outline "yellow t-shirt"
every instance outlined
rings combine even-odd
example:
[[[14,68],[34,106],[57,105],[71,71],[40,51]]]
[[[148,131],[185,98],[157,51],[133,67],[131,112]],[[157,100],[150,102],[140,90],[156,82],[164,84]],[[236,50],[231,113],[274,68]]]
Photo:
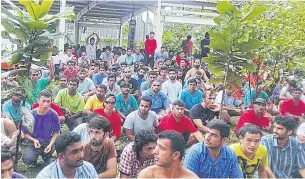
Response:
[[[238,159],[239,164],[240,168],[244,175],[244,178],[255,178],[254,174],[257,172],[259,167],[262,166],[262,167],[268,165],[268,156],[267,149],[265,146],[261,145],[259,145],[259,147],[253,160],[250,159],[246,157],[241,148],[241,146],[238,142],[237,144],[232,144],[230,147],[235,153]]]
[[[96,109],[104,107],[103,106],[103,101],[100,101],[97,96],[96,94],[90,97],[89,98],[86,103],[84,107],[84,109],[86,109],[92,111]]]

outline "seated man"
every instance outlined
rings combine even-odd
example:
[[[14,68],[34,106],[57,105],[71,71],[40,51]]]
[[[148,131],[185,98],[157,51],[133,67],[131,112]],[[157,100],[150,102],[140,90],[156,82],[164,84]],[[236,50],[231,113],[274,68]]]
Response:
[[[75,61],[71,60],[70,59],[67,63],[67,68],[63,71],[63,75],[67,76],[67,78],[68,80],[72,78],[76,78],[77,76],[77,68],[75,67],[76,63]]]
[[[242,172],[243,172],[244,178],[256,178],[256,173],[258,172],[259,179],[260,178],[276,178],[272,172],[270,172],[271,176],[268,177],[267,171],[271,171],[271,170],[268,164],[268,154],[266,146],[260,145],[260,141],[262,136],[261,130],[256,126],[251,124],[247,124],[239,129],[237,135],[241,143],[237,143],[230,146],[230,147],[234,152],[238,158],[239,166]]]
[[[78,77],[79,83],[77,89],[77,90],[84,98],[84,100],[86,100],[91,96],[95,94],[96,88],[93,82],[90,78],[87,77],[87,69],[81,68],[79,68],[78,71]]]
[[[135,140],[135,135],[136,135],[142,130],[153,131],[157,128],[158,122],[158,117],[156,113],[150,110],[152,103],[151,99],[148,97],[143,96],[140,100],[139,109],[130,113],[127,117],[125,121],[123,126],[125,130],[126,134],[126,136],[130,142]]]
[[[263,135],[265,135],[269,134],[270,130],[270,122],[268,118],[264,116],[264,114],[266,111],[266,100],[265,100],[261,98],[257,98],[254,103],[254,108],[250,110],[244,111],[239,120],[234,131],[235,135],[239,129],[240,128],[245,125],[248,124],[252,124],[258,126],[262,131]]]
[[[97,86],[101,84],[102,84],[103,80],[106,78],[107,78],[106,69],[104,65],[100,65],[99,70],[99,72],[93,75],[92,79],[95,85]]]
[[[149,97],[152,101],[151,110],[155,112],[157,114],[164,115],[169,113],[170,112],[170,108],[168,99],[166,95],[161,91],[161,85],[160,81],[154,81],[150,89],[144,91],[142,95],[144,97]]]
[[[221,120],[215,119],[207,124],[208,131],[205,135],[205,142],[196,144],[190,149],[186,155],[185,159],[183,164],[185,168],[190,170],[195,173],[198,177],[203,178],[243,178],[243,175],[239,167],[237,157],[231,149],[225,145],[229,138],[230,132],[230,128],[228,124]]]
[[[185,136],[185,141],[187,141],[186,146],[190,146],[198,141],[202,142],[204,138],[203,138],[202,134],[198,131],[192,122],[188,117],[184,115],[184,108],[185,106],[182,100],[177,100],[173,102],[173,108],[172,113],[165,116],[161,119],[161,121],[158,126],[158,133],[163,132],[161,131],[173,130],[180,133]]]
[[[12,179],[21,178],[25,178],[25,177],[18,173],[14,172],[14,161],[13,156],[10,152],[9,150],[1,148],[1,179]]]
[[[264,91],[263,90],[264,87],[261,85],[258,86],[258,90],[256,93],[256,89],[253,88],[246,93],[244,102],[244,106],[248,108],[250,108],[254,105],[252,105],[253,101],[255,101],[256,98],[261,98],[265,100],[267,104],[267,110],[268,112],[272,112],[273,106],[272,102],[269,97],[267,93]]]
[[[86,103],[84,107],[83,114],[85,114],[87,115],[91,113],[96,109],[101,108],[103,107],[103,103],[105,98],[105,94],[107,89],[107,86],[103,84],[102,84],[98,86],[97,85],[96,94],[94,95],[89,97],[89,98]]]
[[[285,100],[282,104],[281,109],[281,115],[286,115],[291,116],[295,118],[300,119],[303,117],[305,117],[305,103],[301,100],[300,99],[302,95],[303,92],[301,88],[295,88],[294,90],[293,88],[292,98],[290,99]]]
[[[54,87],[52,91],[53,96],[52,99],[54,100],[56,97],[58,93],[61,89],[67,88],[67,83],[68,77],[66,75],[62,75],[61,77],[60,75],[60,84]]]
[[[107,82],[104,84],[108,87],[107,88],[105,95],[111,94],[118,95],[121,91],[120,86],[116,84],[117,77],[113,74],[110,74],[107,78]]]
[[[84,160],[90,162],[95,168],[98,174],[98,178],[116,178],[117,156],[115,146],[113,140],[108,138],[110,130],[110,124],[108,120],[100,116],[95,116],[88,124],[89,134],[91,139],[90,142],[84,145]]]
[[[136,100],[134,96],[130,94],[129,95],[130,89],[130,84],[126,82],[122,82],[121,85],[121,93],[116,96],[116,107],[115,105],[116,111],[120,116],[123,120],[125,120],[127,115],[133,111],[138,109],[138,105]]]
[[[22,124],[21,128],[24,134],[24,138],[29,141],[27,147],[24,152],[23,156],[23,160],[24,164],[34,166],[32,165],[36,165],[38,156],[41,155],[45,163],[51,162],[50,161],[51,156],[54,151],[54,147],[53,145],[57,136],[59,135],[60,129],[60,123],[58,115],[55,111],[50,108],[52,97],[52,93],[48,90],[42,90],[40,94],[38,101],[39,107],[32,110],[32,114],[34,117],[34,121],[33,131],[32,133]]]
[[[124,149],[121,155],[120,160],[120,164],[119,168],[120,174],[120,178],[133,178],[137,177],[140,171],[146,168],[155,164],[155,159],[153,155],[153,152],[156,146],[157,138],[156,134],[154,133],[155,132],[142,130],[135,137],[135,142],[133,142],[127,145]]]
[[[182,160],[184,156],[185,152],[185,141],[183,137],[180,133],[173,131],[165,131],[159,134],[156,148],[154,152],[156,160],[156,164],[152,166],[148,167],[144,169],[139,173],[138,178],[176,178],[199,178],[194,173],[187,169],[182,166]]]
[[[80,141],[81,136],[73,132],[68,131],[58,136],[55,142],[55,147],[57,155],[56,161],[50,164],[40,171],[36,178],[37,179],[45,179],[50,178],[48,179],[71,178],[88,178],[97,179],[98,177],[97,173],[94,167],[91,163],[84,161],[83,146]]]
[[[84,108],[84,100],[82,96],[79,92],[77,92],[78,81],[76,78],[72,78],[68,80],[68,88],[67,88],[60,90],[54,102],[59,105],[60,105],[61,108],[65,110],[66,123],[67,123],[69,130],[73,130],[75,127],[83,122],[82,112]]]
[[[122,121],[120,117],[114,110],[116,99],[114,95],[112,94],[110,94],[106,96],[104,104],[104,108],[99,108],[93,111],[96,113],[102,116],[107,119],[110,123],[111,131],[110,136],[113,141],[115,141],[120,138],[121,134],[121,129]]]
[[[74,132],[80,135],[81,137],[81,143],[86,143],[90,142],[91,137],[90,136],[88,130],[89,132],[89,128],[88,126],[90,121],[97,116],[98,116],[100,115],[94,112],[93,112],[89,114],[86,119],[86,123],[79,124],[78,126],[73,129],[73,133]]]
[[[30,110],[31,108],[29,103],[23,101],[26,93],[24,89],[21,87],[16,87],[11,94],[11,99],[10,99],[3,104],[2,109],[2,113],[3,117],[11,119],[15,124],[16,126],[19,123],[22,115],[21,114],[21,109],[23,105],[26,109]]]
[[[209,95],[205,95],[207,96],[203,97],[203,102],[199,104],[194,105],[190,110],[190,115],[189,113],[190,118],[193,122],[200,132],[204,132],[205,133],[208,131],[206,125],[208,122],[216,118],[218,118],[220,109],[220,106],[214,104],[214,97]]]
[[[152,71],[148,73],[147,80],[142,83],[141,82],[140,88],[140,92],[143,93],[144,91],[149,89],[149,87],[150,89],[152,84],[157,78],[158,74],[156,72]]]

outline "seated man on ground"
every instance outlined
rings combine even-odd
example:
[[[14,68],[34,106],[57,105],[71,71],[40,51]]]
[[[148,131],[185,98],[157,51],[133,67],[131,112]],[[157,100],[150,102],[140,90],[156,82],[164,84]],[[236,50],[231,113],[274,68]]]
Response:
[[[68,126],[69,130],[72,130],[77,126],[82,123],[83,123],[83,118],[82,113],[85,104],[82,95],[78,92],[77,91],[77,87],[79,82],[76,78],[72,78],[68,80],[68,88],[63,89],[59,91],[57,96],[56,97],[54,102],[60,106],[65,112],[66,122]]]
[[[140,100],[139,107],[139,109],[130,113],[127,117],[124,123],[123,128],[125,129],[126,135],[129,141],[135,141],[135,135],[137,135],[141,130],[154,131],[157,129],[158,123],[158,117],[156,113],[150,110],[152,103],[151,99],[148,97],[143,96]]]
[[[158,125],[158,133],[163,132],[161,131],[173,130],[180,133],[184,136],[186,142],[186,146],[188,147],[197,142],[197,141],[202,142],[204,139],[202,135],[196,128],[192,122],[188,117],[184,115],[184,110],[185,106],[182,100],[177,100],[173,102],[173,109],[171,114],[168,114],[162,118],[160,123]]]
[[[173,131],[165,131],[160,133],[157,141],[157,145],[154,151],[155,158],[156,160],[156,164],[152,166],[146,168],[142,170],[139,174],[137,178],[199,178],[194,173],[187,169],[182,167],[182,160],[184,156],[185,152],[185,141],[183,137],[180,133]]]
[[[27,129],[23,124],[21,128],[24,134],[24,138],[28,141],[28,145],[23,154],[23,160],[24,164],[32,166],[36,166],[38,156],[41,155],[45,163],[48,164],[52,155],[54,151],[54,147],[53,145],[60,131],[60,123],[58,115],[55,111],[50,108],[52,97],[52,93],[48,90],[42,90],[40,94],[38,101],[39,107],[32,110],[32,114],[34,117],[34,124],[32,132]]]
[[[99,108],[93,111],[96,113],[102,116],[107,119],[110,123],[111,130],[110,131],[110,136],[113,141],[115,141],[119,139],[121,135],[121,129],[122,121],[119,115],[115,112],[114,107],[115,107],[116,99],[114,95],[112,94],[110,94],[106,96],[104,103],[104,108]]]
[[[78,83],[77,91],[83,96],[85,101],[89,99],[88,98],[96,93],[96,88],[93,82],[90,78],[87,77],[87,69],[81,68],[79,68],[78,71],[78,75],[79,85]]]
[[[263,135],[265,135],[269,134],[271,130],[270,121],[268,118],[264,116],[264,115],[266,111],[266,100],[261,98],[257,98],[254,102],[254,108],[250,110],[244,111],[239,120],[234,131],[235,135],[241,127],[247,124],[252,124],[258,126],[262,131]]]
[[[92,96],[90,96],[86,103],[84,107],[83,114],[85,114],[87,115],[91,113],[96,109],[101,108],[103,107],[103,103],[105,99],[105,95],[107,88],[107,86],[103,84],[99,85],[98,85],[96,90],[96,94]]]
[[[12,154],[9,150],[1,148],[1,179],[12,179],[21,178],[25,178],[25,177],[18,173],[14,172],[14,159]]]
[[[67,84],[68,78],[66,75],[62,75],[60,78],[60,84],[54,87],[52,91],[53,96],[52,99],[54,100],[56,97],[58,93],[61,89],[67,88]]]
[[[98,174],[98,178],[115,178],[116,176],[117,160],[117,156],[115,146],[113,140],[109,139],[110,125],[109,121],[101,116],[95,116],[88,124],[89,134],[91,139],[90,142],[84,145],[84,160],[90,162],[95,168]]]
[[[281,115],[287,115],[298,119],[305,118],[305,103],[301,100],[300,99],[303,94],[302,94],[303,92],[301,88],[295,88],[294,90],[293,88],[292,98],[284,101],[281,106]]]
[[[161,91],[161,85],[160,81],[157,81],[157,80],[153,82],[151,88],[143,92],[142,96],[148,97],[150,98],[152,102],[151,106],[151,110],[155,112],[157,114],[162,116],[169,113],[170,112],[170,108],[168,99],[166,95]]]
[[[36,178],[37,179],[47,179],[45,178],[53,179],[58,178],[56,179],[63,178],[87,178],[97,179],[98,177],[97,173],[94,167],[91,163],[84,161],[83,145],[80,143],[81,136],[73,132],[69,131],[58,136],[55,142],[55,147],[57,154],[57,160],[52,163],[40,171]]]
[[[157,138],[156,134],[154,133],[155,132],[142,130],[135,137],[135,142],[133,142],[127,145],[124,149],[121,155],[120,160],[120,164],[119,168],[120,174],[120,178],[133,178],[137,177],[140,171],[146,168],[155,164],[155,159],[153,155],[153,152],[156,146]]]

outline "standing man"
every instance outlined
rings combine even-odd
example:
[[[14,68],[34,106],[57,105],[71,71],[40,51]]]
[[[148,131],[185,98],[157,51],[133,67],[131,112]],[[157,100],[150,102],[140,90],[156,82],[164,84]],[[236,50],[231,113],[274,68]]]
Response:
[[[135,111],[132,112],[127,116],[123,126],[126,132],[126,136],[130,142],[135,140],[135,135],[137,135],[141,130],[154,131],[157,127],[158,123],[157,119],[158,117],[155,112],[154,112],[150,110],[152,103],[151,99],[148,97],[141,97],[139,105],[139,109]]]
[[[192,37],[193,36],[189,35],[188,34],[187,39],[183,40],[182,43],[181,47],[182,47],[184,53],[185,53],[188,58],[190,58],[192,54],[192,50],[193,42],[191,41]]]
[[[138,176],[139,179],[142,178],[198,178],[194,173],[187,169],[182,166],[182,160],[184,156],[185,152],[185,141],[183,137],[180,133],[173,131],[166,131],[161,133],[160,133],[158,137],[156,149],[154,151],[155,158],[156,164],[145,169],[140,172]]]
[[[57,160],[52,163],[40,171],[36,178],[37,179],[44,179],[49,178],[49,179],[72,178],[79,179],[84,178],[88,178],[97,179],[98,177],[97,173],[94,167],[91,163],[84,161],[83,145],[80,141],[81,137],[78,133],[68,131],[58,136],[55,142],[55,147],[57,154]]]
[[[116,176],[117,158],[116,160],[117,155],[114,143],[109,137],[110,128],[110,124],[107,119],[100,116],[95,116],[88,124],[88,131],[91,139],[90,142],[84,145],[84,160],[90,162],[95,168],[98,174],[98,178],[115,178]]]
[[[228,124],[223,121],[216,119],[214,119],[207,124],[208,131],[205,135],[205,143],[201,142],[193,146],[188,152],[184,160],[184,167],[190,170],[195,173],[198,177],[203,178],[243,178],[243,175],[239,167],[237,157],[231,149],[225,145],[228,139],[230,133],[230,129]]]
[[[276,178],[300,178],[297,176],[301,175],[302,178],[305,178],[305,154],[304,149],[300,143],[299,143],[295,137],[290,136],[296,128],[298,124],[296,119],[289,116],[275,116],[274,122],[273,135],[270,135],[262,137],[261,144],[267,148],[268,154],[268,160],[270,167]]]
[[[99,40],[99,38],[97,34],[95,33],[94,33],[90,36],[89,35],[90,40],[89,44],[86,45],[86,53],[88,58],[91,62],[95,60],[96,60],[96,51]],[[95,39],[94,37],[90,37],[92,36],[95,35],[96,35],[96,43],[95,44]],[[87,44],[88,40],[88,38],[86,42]]]
[[[178,99],[180,91],[182,90],[182,86],[181,82],[177,81],[177,74],[175,69],[174,68],[170,68],[169,71],[169,80],[165,81],[162,85],[162,90],[164,93],[168,98],[170,104],[174,103],[172,102]]]
[[[235,153],[238,159],[239,165],[242,172],[243,172],[244,178],[255,178],[255,176],[258,171],[258,174],[259,178],[276,178],[272,172],[270,172],[271,176],[268,177],[267,172],[268,171],[272,171],[271,170],[268,164],[268,154],[266,146],[260,145],[260,143],[262,135],[261,131],[258,127],[254,125],[249,124],[240,128],[237,134],[240,141],[240,143],[237,143],[230,146],[230,147]]]
[[[23,161],[26,165],[35,166],[37,163],[37,159],[40,154],[46,164],[48,164],[52,155],[54,151],[54,147],[53,145],[60,131],[60,123],[58,115],[55,111],[50,108],[50,106],[52,99],[52,94],[49,90],[44,90],[40,92],[39,100],[38,101],[39,107],[32,110],[32,114],[34,117],[34,121],[33,132],[29,131],[26,127],[22,126],[21,128],[24,134],[24,138],[29,141],[28,146],[25,150],[23,154]]]
[[[157,47],[157,43],[155,39],[154,38],[155,33],[154,32],[150,32],[150,35],[148,39],[146,39],[145,44],[145,66],[151,65],[150,66],[152,69],[154,65],[154,54]]]

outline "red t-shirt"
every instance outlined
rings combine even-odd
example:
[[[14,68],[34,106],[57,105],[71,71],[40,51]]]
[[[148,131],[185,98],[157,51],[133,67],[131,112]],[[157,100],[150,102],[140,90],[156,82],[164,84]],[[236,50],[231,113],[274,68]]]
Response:
[[[176,62],[180,67],[181,58],[182,57],[178,56],[176,58]],[[186,60],[186,67],[190,67],[188,66],[190,65],[188,60]]]
[[[122,124],[120,116],[115,112],[112,112],[110,116],[107,116],[104,111],[104,108],[98,108],[100,109],[96,109],[93,111],[99,114],[104,117],[110,122],[111,130],[114,133],[112,134],[118,138],[121,136],[121,122]]]
[[[57,111],[58,116],[64,116],[63,112],[61,111],[59,106],[53,103],[51,103],[50,108],[54,110],[56,113]],[[38,105],[40,104],[36,103],[34,105],[33,103],[32,109],[34,109],[40,106]]]
[[[154,54],[157,47],[157,43],[155,39],[152,39],[148,38],[147,40],[146,38],[145,45],[145,53],[148,55],[152,55]]]
[[[69,79],[74,78],[72,77],[77,77],[77,71],[78,70],[74,69],[71,71],[67,68],[66,68],[63,73],[64,76],[65,74],[68,78]]]
[[[305,113],[305,103],[302,101],[300,99],[297,105],[294,104],[293,99],[289,99],[285,101],[284,101],[281,106],[281,115],[286,115],[286,113],[290,113],[290,114],[298,116],[302,116],[303,113]]]
[[[191,53],[192,51],[193,42],[190,40],[185,40],[182,42],[183,46],[183,52],[186,53]]]
[[[163,131],[172,130],[173,130],[182,134],[182,135],[186,133],[186,132],[190,133],[194,133],[198,131],[192,122],[187,116],[183,115],[178,123],[174,118],[173,114],[169,114],[165,116],[164,116],[160,123],[159,122],[158,129],[158,134]]]
[[[260,117],[258,117],[255,113],[254,109],[253,109],[245,111],[242,115],[241,115],[237,125],[234,131],[235,135],[237,133],[240,128],[246,124],[252,124],[257,126],[261,128],[265,127],[269,127],[269,119],[263,115]]]

